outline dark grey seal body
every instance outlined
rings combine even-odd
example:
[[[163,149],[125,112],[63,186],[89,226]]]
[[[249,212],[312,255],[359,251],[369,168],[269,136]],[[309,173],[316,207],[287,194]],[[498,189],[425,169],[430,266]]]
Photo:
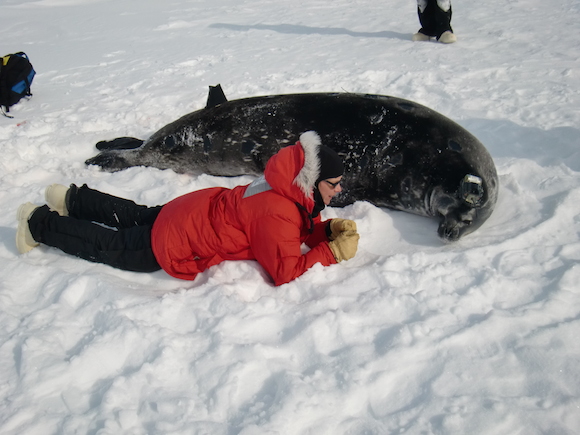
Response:
[[[312,93],[266,96],[227,101],[219,86],[211,89],[207,107],[189,114],[162,128],[144,142],[136,139],[126,138],[100,143],[101,154],[86,161],[111,171],[142,165],[184,173],[230,176],[262,173],[268,159],[281,148],[294,143],[303,131],[314,130],[319,134],[323,143],[331,147],[343,157],[346,169],[342,192],[330,205],[343,206],[363,199],[377,205],[441,219],[438,233],[444,241],[455,241],[479,228],[491,214],[497,199],[498,181],[495,165],[490,155],[480,141],[459,125],[433,110],[414,102],[389,96],[341,93]]]

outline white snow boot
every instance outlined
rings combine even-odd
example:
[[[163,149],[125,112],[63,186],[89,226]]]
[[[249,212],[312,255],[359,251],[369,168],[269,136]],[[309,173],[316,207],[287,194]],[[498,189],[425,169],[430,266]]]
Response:
[[[442,33],[438,40],[439,42],[447,44],[456,42],[457,40],[455,34],[450,31],[444,31],[446,32]]]
[[[28,221],[33,212],[39,207],[36,205],[29,202],[21,205],[18,209],[17,214],[18,226],[16,234],[16,245],[19,253],[23,254],[31,250],[40,244],[34,240],[29,227]]]
[[[62,216],[68,216],[69,212],[66,205],[66,197],[69,187],[59,184],[52,184],[46,188],[45,193],[45,198],[46,202],[51,210],[58,212]]]
[[[430,37],[420,32],[416,32],[412,37],[412,41],[429,41],[430,39]]]

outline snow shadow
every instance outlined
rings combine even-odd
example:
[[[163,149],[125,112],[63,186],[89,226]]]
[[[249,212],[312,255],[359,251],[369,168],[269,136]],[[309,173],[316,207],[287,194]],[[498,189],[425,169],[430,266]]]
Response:
[[[11,253],[17,255],[18,253],[15,243],[16,228],[2,226],[0,229],[0,244],[3,245],[6,250]],[[16,213],[13,213],[14,222],[16,222]]]
[[[312,27],[300,25],[287,24],[269,25],[260,24],[252,25],[240,25],[224,23],[214,23],[208,27],[226,29],[236,31],[263,30],[267,30],[285,34],[293,34],[308,35],[312,34],[331,35],[346,35],[354,37],[371,38],[379,38],[398,39],[410,41],[411,37],[410,34],[401,33],[389,31],[373,32],[361,32],[351,31],[345,28],[323,27]]]
[[[399,233],[400,239],[409,245],[420,247],[441,247],[445,245],[443,241],[439,237],[437,233],[440,218],[427,217],[392,209],[381,207],[384,212],[389,214],[392,220],[393,229]]]

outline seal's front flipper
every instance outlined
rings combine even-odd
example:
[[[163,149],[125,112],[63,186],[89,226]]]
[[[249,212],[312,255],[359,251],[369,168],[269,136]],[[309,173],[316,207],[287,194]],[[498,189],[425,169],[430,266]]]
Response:
[[[122,137],[107,141],[101,141],[96,144],[97,149],[102,151],[105,150],[119,150],[134,149],[139,147],[143,144],[143,140],[131,137]]]
[[[228,101],[222,89],[220,84],[209,87],[209,92],[207,101],[206,105],[206,109],[211,108]]]

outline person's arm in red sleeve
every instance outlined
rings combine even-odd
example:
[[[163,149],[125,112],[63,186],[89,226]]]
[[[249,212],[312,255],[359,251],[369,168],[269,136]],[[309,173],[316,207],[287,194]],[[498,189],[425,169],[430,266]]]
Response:
[[[248,237],[253,254],[257,260],[272,278],[277,286],[291,281],[301,275],[316,263],[320,263],[325,266],[337,263],[327,241],[316,245],[308,252],[303,255],[301,251],[300,228],[301,222],[297,222],[290,217],[271,215],[253,221],[249,226]]]
[[[320,217],[314,218],[314,228],[313,233],[309,235],[305,242],[308,247],[312,248],[321,243],[325,242],[329,242],[329,226],[330,220],[321,221]]]

